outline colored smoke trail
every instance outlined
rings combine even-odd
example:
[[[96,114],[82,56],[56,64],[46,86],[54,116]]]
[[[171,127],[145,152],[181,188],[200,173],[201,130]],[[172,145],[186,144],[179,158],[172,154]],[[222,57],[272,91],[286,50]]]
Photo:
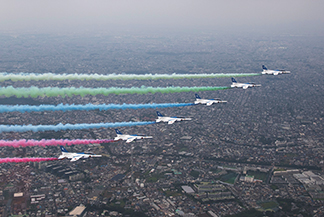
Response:
[[[261,73],[221,73],[199,74],[175,74],[177,73],[169,74],[146,74],[142,75],[136,74],[75,74],[62,74],[46,73],[42,74],[28,73],[8,73],[4,72],[0,74],[0,82],[5,80],[20,81],[28,81],[33,80],[37,81],[44,80],[48,81],[49,80],[56,80],[60,81],[65,80],[99,80],[103,81],[110,80],[139,80],[174,79],[184,79],[205,78],[209,78],[232,77],[239,77],[254,76],[261,75]]]
[[[11,86],[6,87],[0,87],[0,96],[4,96],[8,97],[15,96],[19,98],[22,97],[29,97],[29,96],[34,98],[39,96],[44,97],[44,96],[51,97],[61,96],[63,97],[67,96],[71,97],[75,95],[85,96],[86,95],[90,95],[94,96],[100,94],[107,96],[107,95],[112,94],[131,94],[164,93],[192,92],[207,91],[211,91],[227,89],[231,87],[204,86],[206,87],[149,87],[141,86],[143,87],[121,88],[114,87],[110,88],[74,88],[76,87],[66,88],[50,87],[40,88],[33,86],[29,88],[15,88]]]
[[[0,133],[5,132],[22,132],[31,131],[35,132],[51,130],[57,131],[62,130],[77,130],[84,129],[103,128],[101,127],[108,128],[109,128],[129,126],[146,125],[153,124],[156,122],[118,122],[114,123],[102,123],[82,124],[66,124],[64,125],[60,123],[61,124],[55,125],[0,125]]]
[[[115,142],[115,140],[82,140],[78,139],[74,140],[69,140],[65,139],[57,140],[53,139],[49,140],[41,139],[43,140],[27,140],[24,139],[20,140],[16,140],[10,141],[4,140],[0,140],[0,147],[8,147],[8,146],[17,148],[18,147],[37,146],[43,146],[41,147],[49,146],[53,146],[78,145],[97,144]]]
[[[51,161],[58,160],[58,158],[45,158],[35,157],[33,158],[0,158],[0,163],[15,163],[30,162],[34,162],[47,161]]]
[[[64,104],[54,105],[41,105],[37,106],[25,105],[18,105],[12,106],[4,105],[0,105],[0,113],[9,112],[29,112],[52,111],[67,111],[84,110],[88,111],[97,109],[101,110],[124,109],[140,109],[157,108],[178,107],[191,106],[196,104],[190,103],[170,103],[154,104],[156,103],[148,104],[127,104],[123,103],[125,104],[104,104],[96,105],[92,104],[80,105],[82,104],[76,105],[72,104],[72,105],[67,104],[63,105]]]

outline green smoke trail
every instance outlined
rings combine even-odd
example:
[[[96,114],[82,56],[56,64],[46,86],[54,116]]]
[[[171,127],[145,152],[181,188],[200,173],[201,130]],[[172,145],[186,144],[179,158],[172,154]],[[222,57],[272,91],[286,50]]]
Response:
[[[3,72],[5,73],[0,73],[0,82],[5,80],[20,81],[28,81],[33,80],[37,81],[44,80],[56,80],[60,81],[65,80],[100,80],[104,81],[109,80],[145,80],[168,79],[185,79],[206,78],[210,78],[233,77],[239,77],[254,76],[261,75],[261,73],[215,73],[205,74],[207,73],[201,74],[175,74],[177,73],[169,74],[146,74],[142,75],[134,74],[60,74],[46,73],[42,74],[28,73],[16,73],[18,74],[11,73],[7,73]]]
[[[8,97],[15,96],[19,98],[24,97],[26,98],[30,96],[30,97],[34,98],[39,96],[44,97],[44,96],[51,97],[55,97],[59,96],[64,97],[66,96],[71,97],[75,95],[85,96],[86,95],[91,95],[93,96],[101,94],[106,96],[110,94],[132,94],[165,93],[193,92],[206,91],[213,91],[218,90],[229,89],[230,87],[223,86],[219,86],[191,87],[149,87],[141,86],[143,87],[121,88],[114,87],[108,88],[74,88],[76,87],[66,88],[50,87],[40,88],[33,86],[29,88],[15,88],[11,86],[6,87],[0,87],[0,96],[4,96]]]

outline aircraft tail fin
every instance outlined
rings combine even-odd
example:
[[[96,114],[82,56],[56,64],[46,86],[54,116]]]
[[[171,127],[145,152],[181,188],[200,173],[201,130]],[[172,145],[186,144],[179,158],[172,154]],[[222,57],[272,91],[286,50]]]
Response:
[[[201,97],[196,93],[195,95],[196,99],[201,99]]]
[[[264,70],[268,70],[266,66],[264,65],[262,65],[262,69]]]
[[[237,83],[237,80],[236,82],[235,78],[232,77],[231,79],[233,83]]]
[[[60,148],[62,152],[67,152],[65,153],[69,152],[62,146],[60,146]]]
[[[122,134],[118,129],[117,129],[115,129],[116,133],[117,134],[123,135]]]
[[[157,112],[157,116],[162,117],[164,116],[158,111],[155,112]]]

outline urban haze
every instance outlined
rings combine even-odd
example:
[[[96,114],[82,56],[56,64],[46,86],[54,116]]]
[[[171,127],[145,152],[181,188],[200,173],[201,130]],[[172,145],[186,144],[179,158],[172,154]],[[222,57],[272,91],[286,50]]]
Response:
[[[141,1],[137,4],[133,1],[110,1],[93,4],[87,1],[52,2],[30,1],[2,2],[0,21],[0,72],[12,73],[99,74],[160,74],[261,73],[254,76],[236,77],[237,82],[254,82],[262,86],[247,89],[231,88],[221,90],[198,92],[201,97],[207,99],[218,98],[227,102],[209,106],[197,105],[157,109],[166,116],[185,116],[193,119],[172,124],[163,123],[117,128],[125,134],[143,134],[154,137],[128,143],[120,141],[86,145],[64,146],[70,152],[92,152],[103,156],[99,158],[81,159],[75,162],[66,159],[61,160],[21,163],[0,163],[0,212],[2,216],[203,216],[324,216],[324,139],[323,122],[324,114],[323,57],[324,47],[323,32],[319,25],[323,24],[322,1],[288,1],[281,2],[259,1],[232,1],[228,3],[213,1],[179,1],[172,5],[171,1],[161,2]],[[0,125],[43,125],[156,121],[156,109],[96,110],[84,111],[0,112]],[[30,97],[24,98],[0,96],[0,105],[10,105],[112,104],[195,103],[195,92],[176,93],[91,95],[66,97]],[[138,80],[124,80],[2,81],[1,87],[69,87],[102,88],[161,87],[179,86],[183,87],[216,86],[231,87],[231,77],[213,78]],[[0,141],[56,139],[90,139],[109,140],[117,137],[114,128],[32,132],[1,132]],[[16,147],[1,146],[0,158],[58,157],[61,153],[59,146],[44,146]],[[270,69],[290,70],[291,74],[261,75],[263,64]]]

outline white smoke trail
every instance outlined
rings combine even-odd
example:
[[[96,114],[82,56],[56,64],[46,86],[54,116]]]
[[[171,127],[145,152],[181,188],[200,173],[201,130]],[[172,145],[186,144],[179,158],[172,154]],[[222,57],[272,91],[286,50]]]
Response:
[[[231,77],[240,77],[253,76],[262,75],[259,73],[214,73],[206,74],[208,73],[200,74],[175,74],[177,73],[169,74],[146,74],[142,75],[138,74],[75,74],[62,74],[46,73],[42,74],[28,73],[10,73],[2,72],[0,75],[0,81],[12,80],[13,81],[29,81],[33,80],[38,81],[42,80],[46,81],[51,80],[56,80],[60,81],[65,80],[100,80],[104,81],[109,80],[145,80],[168,79],[183,79],[206,78],[210,78]]]

